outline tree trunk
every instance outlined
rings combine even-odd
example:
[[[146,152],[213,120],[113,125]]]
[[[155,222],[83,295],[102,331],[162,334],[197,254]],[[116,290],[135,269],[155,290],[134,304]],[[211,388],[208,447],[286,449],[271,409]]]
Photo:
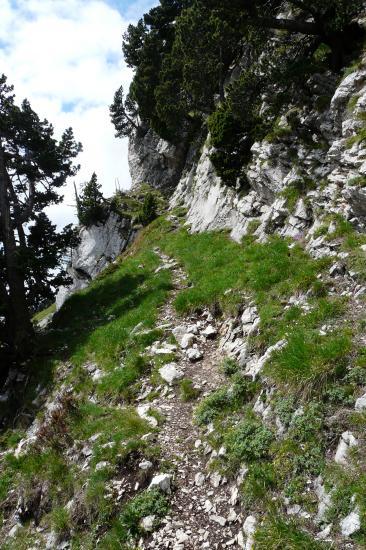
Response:
[[[34,333],[27,304],[26,297],[23,274],[19,264],[19,248],[17,247],[11,215],[7,184],[8,175],[6,169],[3,149],[0,141],[0,214],[1,232],[3,241],[7,282],[8,302],[9,303],[8,316],[6,320],[9,334],[9,343],[13,350],[15,358],[19,359],[25,357],[31,348]]]

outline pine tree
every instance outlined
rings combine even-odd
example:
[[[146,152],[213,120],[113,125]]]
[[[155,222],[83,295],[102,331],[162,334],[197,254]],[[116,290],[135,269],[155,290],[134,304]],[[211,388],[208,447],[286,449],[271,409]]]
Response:
[[[68,177],[75,175],[79,167],[72,164],[81,149],[81,144],[75,142],[71,128],[65,131],[59,142],[53,137],[53,126],[46,120],[42,121],[32,109],[28,101],[24,100],[20,107],[15,104],[13,87],[8,85],[6,78],[3,74],[0,78],[0,326],[3,340],[2,351],[6,350],[12,358],[25,357],[31,349],[34,335],[31,320],[31,314],[44,299],[50,298],[53,293],[52,286],[66,278],[66,273],[62,270],[55,275],[55,269],[60,267],[62,256],[73,236],[70,226],[60,234],[48,219],[44,211],[47,206],[60,203],[62,199],[58,191],[65,183]]]
[[[87,227],[91,226],[91,225],[104,222],[106,218],[106,209],[105,200],[101,191],[100,192],[101,186],[98,182],[96,173],[94,171],[89,182],[84,184],[81,195],[76,197],[78,218],[80,223],[81,224]]]
[[[112,123],[116,130],[116,137],[128,137],[134,129],[137,130],[139,125],[135,122],[136,118],[137,110],[130,96],[124,99],[123,87],[122,86],[115,92],[113,104],[110,107],[110,114]]]
[[[140,223],[145,226],[152,222],[158,216],[157,209],[158,211],[158,206],[156,198],[153,193],[149,192],[145,195],[141,210],[139,218]]]

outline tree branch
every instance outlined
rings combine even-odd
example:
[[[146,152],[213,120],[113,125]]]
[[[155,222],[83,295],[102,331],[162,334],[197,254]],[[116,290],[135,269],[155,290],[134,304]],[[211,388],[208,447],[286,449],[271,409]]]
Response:
[[[285,30],[290,32],[294,32],[309,35],[313,35],[317,36],[322,35],[323,31],[320,25],[315,23],[292,20],[275,18],[255,16],[250,18],[254,25],[256,25],[271,29]]]

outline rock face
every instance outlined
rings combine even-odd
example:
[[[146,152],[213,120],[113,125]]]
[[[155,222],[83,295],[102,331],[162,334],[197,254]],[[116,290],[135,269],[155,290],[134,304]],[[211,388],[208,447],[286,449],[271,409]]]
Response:
[[[128,154],[131,177],[133,187],[143,184],[148,184],[166,193],[171,193],[175,188],[180,178],[185,159],[185,150],[183,145],[178,146],[172,145],[162,139],[150,129],[146,132],[134,133],[129,140],[129,149]]]
[[[72,251],[72,258],[71,263],[68,267],[68,272],[74,282],[68,287],[60,287],[56,299],[56,306],[58,310],[68,297],[74,292],[84,288],[110,263],[123,251],[132,240],[135,234],[131,224],[131,220],[127,218],[122,218],[112,212],[109,216],[104,224],[93,225],[89,227],[82,227],[79,234],[80,242],[77,248]]]
[[[347,219],[355,219],[361,228],[365,228],[366,208],[366,192],[357,180],[366,175],[365,147],[364,142],[350,139],[361,129],[362,123],[359,116],[366,104],[366,69],[359,69],[342,80],[337,89],[337,80],[334,74],[313,75],[306,84],[307,91],[313,98],[313,107],[299,108],[297,123],[293,127],[290,138],[280,138],[253,143],[251,163],[242,169],[249,186],[246,190],[237,190],[227,187],[217,175],[210,159],[211,150],[209,135],[204,143],[193,144],[184,159],[184,150],[168,144],[159,138],[150,130],[143,136],[133,136],[130,141],[130,168],[134,184],[145,181],[169,194],[174,190],[171,200],[171,207],[182,206],[188,209],[187,222],[193,232],[227,229],[237,242],[253,228],[252,221],[257,227],[255,234],[262,240],[275,231],[286,237],[301,238],[306,235],[314,222],[314,211],[331,206],[331,212],[338,213]],[[281,196],[281,191],[305,182],[323,183],[308,188],[291,211]],[[316,99],[321,95],[331,96],[329,107],[324,110],[317,110]],[[287,128],[293,107],[290,103],[287,112],[280,119]],[[310,127],[312,134],[304,140],[301,131]],[[355,106],[349,109],[350,99]]]

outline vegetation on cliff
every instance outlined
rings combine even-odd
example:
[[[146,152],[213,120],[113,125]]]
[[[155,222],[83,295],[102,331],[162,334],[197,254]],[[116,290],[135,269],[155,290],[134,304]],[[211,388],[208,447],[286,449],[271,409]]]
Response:
[[[174,143],[191,134],[209,117],[208,126],[216,152],[211,156],[217,172],[228,185],[245,185],[240,169],[250,159],[250,148],[256,140],[263,139],[276,122],[281,106],[288,102],[289,95],[296,97],[295,91],[303,88],[307,77],[316,72],[323,72],[330,68],[339,70],[353,51],[362,33],[355,20],[362,10],[362,1],[331,0],[316,2],[311,0],[289,1],[284,8],[283,3],[278,1],[232,2],[228,4],[214,0],[185,1],[163,0],[134,26],[130,25],[123,38],[123,50],[126,62],[135,72],[132,84],[125,99],[121,88],[117,91],[111,109],[112,120],[119,136],[129,135],[132,131],[143,132],[146,127],[151,127],[163,138]],[[243,64],[240,77],[230,77],[230,69],[241,60]],[[260,110],[262,89],[266,89],[267,110]],[[303,102],[305,90],[300,95]]]

